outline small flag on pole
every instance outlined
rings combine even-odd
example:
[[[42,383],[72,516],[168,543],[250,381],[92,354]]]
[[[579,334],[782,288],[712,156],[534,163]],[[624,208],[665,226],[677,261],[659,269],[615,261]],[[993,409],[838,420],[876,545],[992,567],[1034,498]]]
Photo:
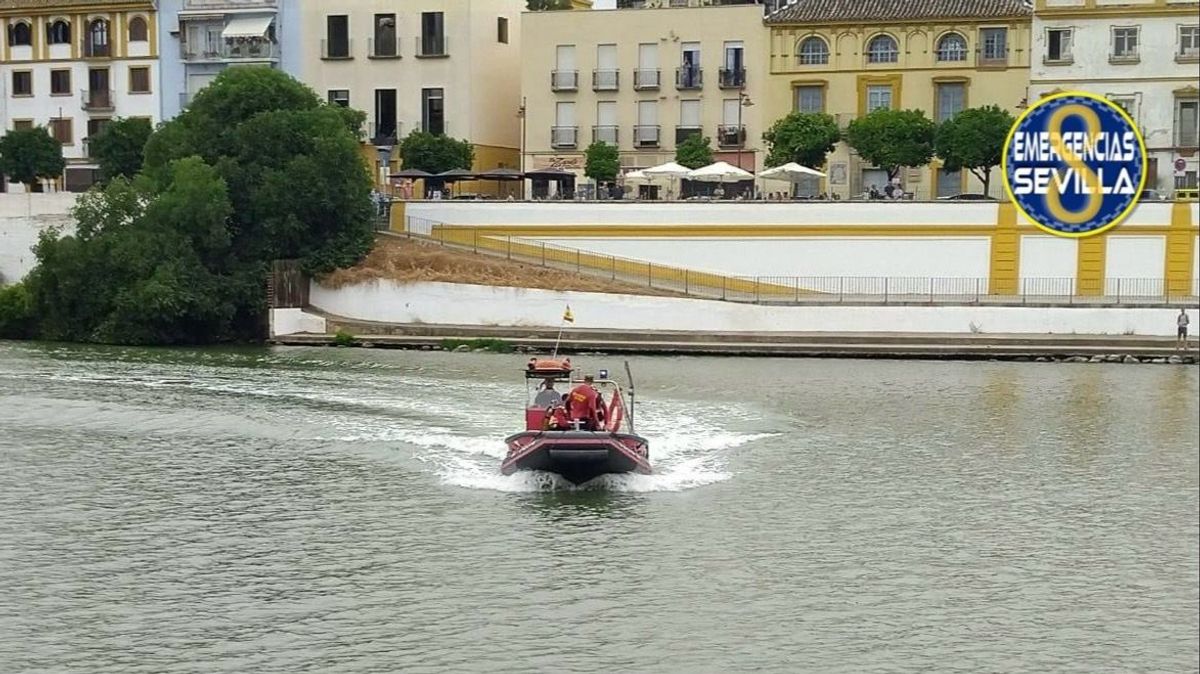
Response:
[[[574,317],[568,304],[563,315],[563,321],[568,322],[574,322]]]

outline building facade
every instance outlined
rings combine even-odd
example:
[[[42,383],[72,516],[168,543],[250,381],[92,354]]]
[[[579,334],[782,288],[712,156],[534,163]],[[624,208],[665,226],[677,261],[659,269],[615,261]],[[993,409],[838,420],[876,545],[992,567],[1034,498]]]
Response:
[[[1122,106],[1141,128],[1148,152],[1149,168],[1146,187],[1167,195],[1178,189],[1197,187],[1200,122],[1200,4],[1195,0],[1150,0],[1137,3],[1121,0],[1037,0],[1033,24],[1033,60],[1030,89],[1031,99],[1062,91],[1084,91],[1107,97]]]
[[[3,131],[43,125],[62,144],[67,166],[55,188],[82,192],[95,181],[97,166],[88,152],[88,138],[114,118],[143,117],[158,122],[159,112],[157,13],[150,0],[0,0],[0,28],[4,42],[0,50],[0,127]],[[23,191],[23,187],[0,180],[0,190]]]
[[[675,160],[676,146],[692,134],[709,138],[716,159],[752,171],[762,169],[763,93],[766,83],[766,36],[761,5],[752,2],[709,4],[693,1],[688,5],[678,2],[619,3],[617,10],[525,13],[522,18],[524,35],[545,36],[522,44],[521,76],[525,115],[523,122],[524,169],[562,168],[583,176],[585,148],[598,140],[618,147],[623,172]]]
[[[519,162],[520,20],[525,0],[362,0],[352,3],[304,3],[302,10],[302,80],[331,102],[366,112],[365,136],[376,146],[392,146],[415,129],[470,141],[474,145],[476,171],[505,167],[514,169]],[[391,157],[392,168],[399,166],[399,157]]]
[[[164,45],[162,55],[162,119],[170,119],[177,115],[198,91],[205,87],[226,67],[238,65],[274,66],[298,78],[302,46],[299,42],[299,8],[304,0],[159,0],[161,23],[159,42]]]
[[[937,123],[968,107],[996,105],[1016,115],[1024,108],[1029,77],[1031,9],[1021,0],[932,0],[919,2],[859,0],[799,0],[768,14],[770,79],[764,114],[767,125],[793,111],[829,113],[844,130],[851,121],[880,107],[920,110]],[[882,190],[887,184],[887,172],[868,164],[843,142],[828,159],[826,178],[800,188],[854,199],[874,186]],[[936,160],[928,166],[902,170],[898,176],[906,192],[921,200],[982,191],[981,183],[967,171],[946,172]],[[1000,197],[1003,187],[995,169],[990,187],[991,196]]]

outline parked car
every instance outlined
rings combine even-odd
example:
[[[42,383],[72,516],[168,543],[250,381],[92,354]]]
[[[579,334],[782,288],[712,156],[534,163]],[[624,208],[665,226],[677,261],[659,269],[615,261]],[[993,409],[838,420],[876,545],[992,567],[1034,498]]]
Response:
[[[952,195],[938,198],[938,200],[987,201],[997,201],[997,199],[984,194],[972,193],[962,193],[960,194]]]

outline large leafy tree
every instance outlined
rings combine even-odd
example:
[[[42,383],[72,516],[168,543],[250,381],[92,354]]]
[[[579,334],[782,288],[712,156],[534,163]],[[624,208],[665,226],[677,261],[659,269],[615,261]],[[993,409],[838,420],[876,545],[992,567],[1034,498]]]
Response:
[[[441,135],[435,135],[419,130],[414,130],[400,142],[400,152],[404,168],[414,168],[435,174],[454,169],[470,170],[474,160],[474,149],[470,142]]]
[[[598,182],[608,182],[614,180],[619,170],[619,155],[617,147],[600,141],[595,141],[585,149],[585,175]]]
[[[88,139],[89,151],[99,164],[101,181],[106,182],[118,176],[133,177],[141,170],[145,146],[153,131],[151,121],[145,118],[126,118],[114,120],[106,125],[100,132]]]
[[[7,132],[0,140],[0,173],[8,176],[11,180],[25,184],[31,188],[33,184],[40,179],[56,178],[62,175],[65,165],[61,144],[56,140],[42,126],[29,129],[18,129]]]
[[[675,159],[676,163],[691,169],[696,169],[713,163],[713,153],[710,143],[710,139],[699,134],[693,134],[688,136],[677,146]]]
[[[319,273],[357,262],[372,242],[370,179],[356,136],[362,117],[325,104],[310,90],[276,69],[247,67],[227,70],[198,95],[188,110],[153,133],[145,146],[145,165],[133,180],[121,176],[83,196],[75,207],[76,234],[64,237],[45,235],[35,249],[39,263],[24,282],[34,323],[29,333],[47,339],[156,344],[197,343],[262,337],[265,272],[271,259],[297,258],[309,272]],[[9,297],[8,304],[19,307],[23,303]]]
[[[560,10],[570,9],[572,6],[571,0],[527,0],[527,9],[531,11]]]
[[[995,105],[966,109],[941,123],[937,130],[935,144],[935,153],[942,159],[944,168],[951,171],[966,169],[976,176],[983,184],[984,195],[989,193],[991,169],[1000,164],[1007,135],[1016,121],[1011,114]]]
[[[810,168],[818,169],[825,165],[828,154],[833,151],[837,143],[841,138],[841,133],[834,118],[830,114],[793,112],[775,122],[763,136],[764,141],[768,144],[769,153],[765,163],[769,166],[778,166],[792,161]]]
[[[887,171],[889,180],[893,179],[902,167],[914,167],[926,164],[932,159],[936,125],[919,110],[894,110],[881,108],[851,122],[847,129],[846,140],[866,161]]]

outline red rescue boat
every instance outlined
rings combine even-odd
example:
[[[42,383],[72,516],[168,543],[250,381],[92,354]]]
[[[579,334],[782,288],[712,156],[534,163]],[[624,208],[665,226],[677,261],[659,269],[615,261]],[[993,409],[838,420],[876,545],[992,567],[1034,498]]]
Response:
[[[609,378],[607,370],[600,370],[596,376],[583,376],[573,368],[569,358],[535,358],[530,359],[525,371],[528,393],[525,415],[526,430],[506,438],[508,453],[500,468],[505,476],[520,471],[543,471],[557,474],[577,485],[605,474],[633,473],[648,474],[652,472],[647,441],[634,433],[632,376],[626,362],[625,367],[630,383],[627,405],[625,392],[617,382]]]

